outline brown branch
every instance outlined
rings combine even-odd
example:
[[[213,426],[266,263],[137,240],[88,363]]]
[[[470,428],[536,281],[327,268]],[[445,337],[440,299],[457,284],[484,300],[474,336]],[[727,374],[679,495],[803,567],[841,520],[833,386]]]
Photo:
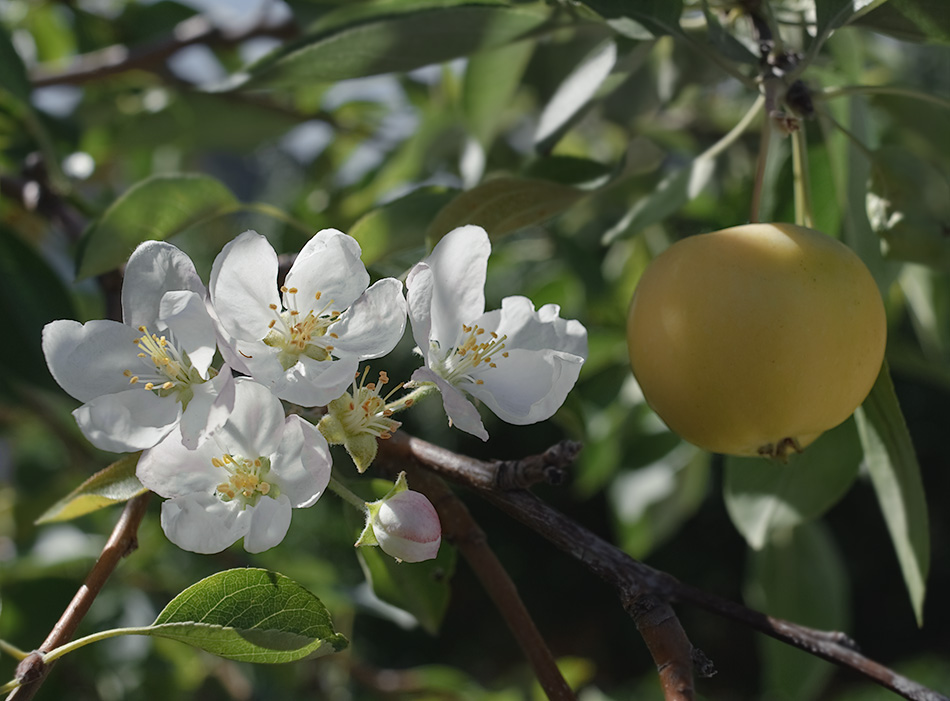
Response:
[[[661,601],[690,603],[719,616],[739,623],[794,647],[858,673],[905,698],[915,701],[950,701],[948,697],[927,688],[860,654],[852,640],[842,633],[816,630],[766,615],[683,583],[667,573],[654,569],[636,560],[524,490],[498,491],[486,487],[492,464],[462,456],[417,438],[398,433],[381,444],[381,453],[389,451],[415,459],[428,469],[460,483],[477,489],[484,497],[582,563],[616,589],[625,607],[638,596],[654,596]]]
[[[469,564],[511,631],[533,669],[537,679],[550,701],[574,701],[575,695],[558,668],[555,660],[520,596],[514,583],[488,543],[484,532],[473,519],[466,506],[438,476],[400,460],[395,470],[405,470],[413,487],[426,495],[436,508],[442,525],[443,536],[455,545]]]
[[[137,546],[137,530],[146,511],[150,492],[129,500],[103,550],[84,582],[41,646],[21,661],[16,670],[16,679],[23,684],[8,695],[7,701],[26,701],[33,698],[53,665],[44,663],[41,653],[46,653],[70,641],[84,616],[121,559],[135,550]]]
[[[148,69],[160,63],[181,49],[196,44],[236,45],[252,37],[269,36],[280,38],[291,38],[298,32],[292,19],[272,25],[263,21],[241,32],[229,33],[217,28],[205,16],[197,15],[177,24],[169,36],[138,47],[130,48],[123,45],[115,45],[78,56],[66,69],[57,69],[39,66],[32,71],[30,77],[34,87],[68,84],[81,84],[135,69]]]

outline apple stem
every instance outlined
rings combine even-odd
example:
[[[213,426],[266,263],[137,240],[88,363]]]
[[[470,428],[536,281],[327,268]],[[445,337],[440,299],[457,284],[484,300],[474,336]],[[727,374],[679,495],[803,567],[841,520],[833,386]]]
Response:
[[[806,140],[803,128],[791,132],[792,144],[794,193],[795,205],[795,224],[802,226],[814,228]]]

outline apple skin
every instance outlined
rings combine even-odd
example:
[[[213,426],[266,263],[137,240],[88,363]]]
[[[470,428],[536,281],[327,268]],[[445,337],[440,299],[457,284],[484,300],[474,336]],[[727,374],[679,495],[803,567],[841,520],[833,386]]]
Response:
[[[874,279],[860,258],[845,245],[819,232],[792,224],[748,224],[680,240],[651,262],[638,283],[628,314],[627,335],[631,366],[648,403],[672,430],[693,444],[713,452],[743,456],[761,455],[783,459],[792,451],[801,451],[821,434],[846,420],[868,395],[880,371],[887,339],[884,305]]]

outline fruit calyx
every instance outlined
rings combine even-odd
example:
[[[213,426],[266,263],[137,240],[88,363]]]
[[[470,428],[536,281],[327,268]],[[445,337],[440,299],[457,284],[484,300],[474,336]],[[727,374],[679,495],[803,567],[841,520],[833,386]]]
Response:
[[[757,453],[761,456],[777,460],[784,464],[788,462],[789,456],[793,453],[799,453],[803,452],[803,448],[796,437],[786,437],[775,443],[766,444],[758,448]]]

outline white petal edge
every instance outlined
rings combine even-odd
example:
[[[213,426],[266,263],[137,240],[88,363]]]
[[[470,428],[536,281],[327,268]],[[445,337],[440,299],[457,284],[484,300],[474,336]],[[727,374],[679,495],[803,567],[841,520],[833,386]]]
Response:
[[[121,298],[124,322],[133,328],[144,325],[154,332],[153,325],[158,318],[160,301],[166,292],[177,290],[196,292],[203,300],[207,292],[197,273],[192,260],[181,250],[169,243],[160,241],[146,241],[139,245],[130,256],[126,265]]]
[[[313,505],[327,489],[331,474],[331,459],[328,444],[317,428],[296,415],[286,417],[282,440],[278,450],[272,457],[272,470],[280,487],[281,493],[287,496],[293,508],[306,508]]]
[[[97,397],[76,409],[73,414],[81,431],[92,444],[99,449],[117,453],[130,452],[151,448],[165,438],[178,423],[181,413],[181,407],[175,396],[161,397],[142,387],[128,391]]]
[[[291,523],[292,511],[290,503],[286,495],[282,494],[276,498],[262,497],[254,507],[248,507],[245,511],[250,514],[250,525],[244,537],[244,547],[247,552],[258,553],[265,551],[279,544],[285,536]]]
[[[385,278],[374,283],[343,313],[338,323],[333,325],[330,330],[340,336],[334,343],[335,353],[355,355],[358,359],[363,360],[380,357],[392,351],[402,337],[405,329],[407,312],[406,301],[402,291],[402,283],[393,278]]]
[[[224,331],[240,340],[255,341],[263,339],[268,333],[270,321],[274,319],[276,313],[269,305],[279,306],[280,300],[276,285],[278,266],[277,254],[264,236],[252,231],[245,231],[226,245],[214,260],[210,280],[210,295],[218,318]]]
[[[202,554],[211,554],[221,552],[248,533],[252,515],[249,509],[241,510],[239,502],[235,501],[226,504],[212,494],[191,494],[162,502],[161,525],[168,539],[182,549]]]
[[[284,293],[285,308],[297,308],[303,314],[310,310],[342,311],[355,302],[368,286],[370,279],[361,260],[361,249],[355,239],[335,229],[326,229],[318,232],[306,243],[297,256],[286,277],[285,288],[297,288],[296,298],[297,304],[292,307],[293,299],[289,293]],[[319,291],[319,300],[314,299]]]
[[[427,368],[418,368],[410,378],[413,383],[431,382],[435,384],[442,395],[443,407],[451,425],[484,441],[488,440],[488,434],[481,420],[475,405],[465,397],[461,391]]]

